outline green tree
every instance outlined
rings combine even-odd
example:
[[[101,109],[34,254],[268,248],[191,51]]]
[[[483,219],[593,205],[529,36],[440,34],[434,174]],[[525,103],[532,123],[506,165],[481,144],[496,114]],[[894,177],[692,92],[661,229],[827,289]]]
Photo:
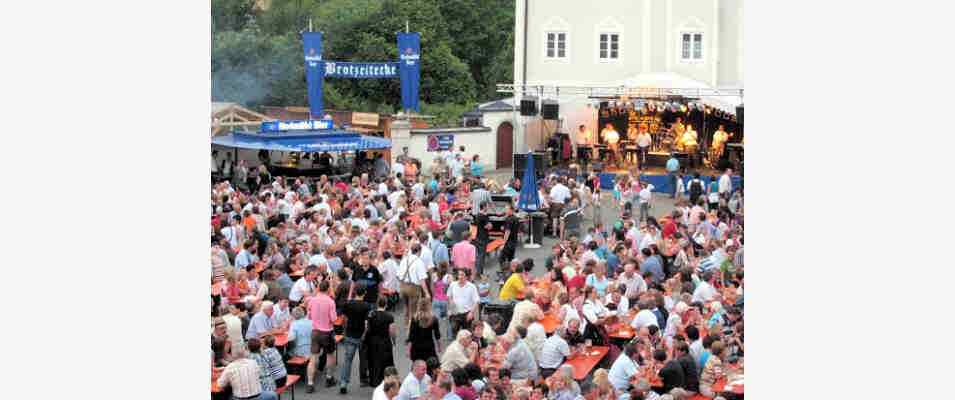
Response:
[[[254,17],[253,12],[254,0],[212,0],[212,32],[231,31],[238,31],[244,29]]]

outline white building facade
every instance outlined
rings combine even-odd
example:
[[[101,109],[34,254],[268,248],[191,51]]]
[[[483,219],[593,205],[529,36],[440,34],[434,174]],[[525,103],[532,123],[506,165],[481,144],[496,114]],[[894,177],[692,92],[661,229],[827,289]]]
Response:
[[[562,0],[515,0],[514,85],[579,86],[654,86],[660,88],[743,88],[743,35],[742,0],[600,0],[596,1]],[[545,139],[539,135],[555,131],[558,123],[562,132],[574,132],[581,123],[596,131],[597,108],[594,100],[584,95],[543,96],[559,102],[559,121],[542,121],[538,118],[521,118],[515,129],[515,152],[539,148]],[[740,98],[724,103],[729,105],[742,103]]]

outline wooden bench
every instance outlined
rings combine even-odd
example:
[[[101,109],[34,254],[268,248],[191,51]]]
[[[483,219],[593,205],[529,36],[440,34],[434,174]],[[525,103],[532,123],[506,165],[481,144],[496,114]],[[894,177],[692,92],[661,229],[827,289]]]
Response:
[[[286,380],[286,384],[281,387],[276,389],[276,393],[280,399],[282,395],[287,389],[291,394],[291,399],[295,400],[294,399],[294,385],[299,381],[300,377],[299,375],[287,375]]]
[[[286,362],[287,366],[287,371],[291,374],[295,373],[297,374],[299,373],[303,375],[307,372],[307,365],[309,361],[308,357],[297,356],[293,356]]]
[[[309,360],[307,357],[297,356],[292,356],[287,362],[288,365],[299,366],[303,366],[307,364]]]

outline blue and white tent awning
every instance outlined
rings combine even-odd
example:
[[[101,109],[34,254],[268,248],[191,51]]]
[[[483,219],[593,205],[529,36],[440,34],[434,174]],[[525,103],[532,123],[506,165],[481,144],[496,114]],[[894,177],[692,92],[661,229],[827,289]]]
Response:
[[[333,131],[322,131],[322,133],[306,132],[291,134],[257,133],[250,133],[234,132],[227,135],[212,137],[212,144],[223,146],[246,149],[260,149],[293,152],[330,152],[391,149],[391,140],[383,138],[363,135],[346,131],[335,130]]]

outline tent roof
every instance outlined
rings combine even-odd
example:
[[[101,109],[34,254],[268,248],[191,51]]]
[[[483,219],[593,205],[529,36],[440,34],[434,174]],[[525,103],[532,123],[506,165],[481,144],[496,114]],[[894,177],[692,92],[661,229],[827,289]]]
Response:
[[[261,149],[270,150],[296,152],[325,152],[391,149],[391,143],[390,139],[361,135],[346,131],[334,130],[321,133],[307,132],[296,134],[268,134],[235,132],[225,135],[217,136],[212,138],[213,144],[222,146],[257,150]]]
[[[667,72],[659,73],[646,73],[637,75],[617,82],[617,85],[629,87],[658,88],[675,88],[698,89],[715,89],[705,83],[689,78],[679,74]],[[742,97],[736,96],[703,96],[700,101],[712,107],[715,107],[735,115],[736,110],[735,108],[743,103]]]

